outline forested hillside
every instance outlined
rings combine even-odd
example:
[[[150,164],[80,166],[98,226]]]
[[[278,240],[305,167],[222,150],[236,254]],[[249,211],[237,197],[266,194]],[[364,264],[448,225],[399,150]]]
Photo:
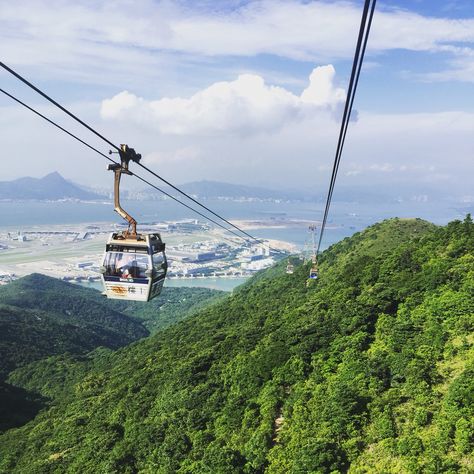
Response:
[[[213,303],[226,296],[227,292],[205,288],[195,287],[165,287],[162,292],[159,298],[154,299],[149,302],[143,302],[116,300],[107,300],[107,306],[128,315],[139,319],[146,328],[153,334],[159,330],[167,327],[184,319],[201,308]]]
[[[105,299],[99,300],[100,296],[98,292],[88,292],[79,287],[39,274],[32,274],[0,288],[0,378],[16,367],[46,356],[67,352],[74,353],[83,353],[100,346],[117,348],[150,334],[141,322],[116,310],[109,308]]]
[[[0,376],[7,373],[17,366],[48,356],[60,354],[67,352],[75,354],[84,353],[100,346],[116,349],[146,336],[150,333],[181,320],[208,302],[223,296],[224,292],[200,288],[165,288],[161,296],[149,303],[108,300],[95,290],[82,287],[39,274],[32,274],[0,288]]]
[[[20,390],[5,383],[5,378],[12,370],[47,357],[65,354],[83,355],[99,347],[115,349],[147,336],[152,332],[181,320],[200,307],[226,293],[199,288],[167,288],[160,297],[148,304],[108,300],[95,290],[87,289],[39,274],[32,274],[0,288],[0,432],[7,427],[19,425],[30,418],[42,404],[36,394]]]
[[[474,472],[474,225],[470,217],[439,228],[419,220],[389,220],[332,246],[321,258],[320,279],[307,285],[307,268],[300,265],[292,276],[284,273],[284,262],[252,279],[229,297],[168,328],[117,351],[98,351],[83,359],[58,357],[32,364],[11,374],[10,381],[53,399],[52,405],[23,427],[9,430],[0,437],[0,473],[70,472],[225,473],[307,473]]]

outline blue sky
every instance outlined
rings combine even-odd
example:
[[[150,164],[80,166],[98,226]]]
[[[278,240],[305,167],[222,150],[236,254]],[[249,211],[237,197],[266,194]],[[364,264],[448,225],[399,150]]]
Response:
[[[145,161],[178,183],[206,178],[269,186],[306,187],[326,182],[337,136],[339,111],[343,105],[362,6],[362,1],[235,1],[203,2],[113,1],[21,0],[0,6],[3,27],[0,32],[1,58],[85,118],[117,142],[127,141],[144,154]],[[429,188],[453,189],[458,198],[469,199],[474,138],[474,1],[387,0],[378,2],[366,59],[355,103],[358,119],[350,127],[341,173],[343,183],[363,185],[374,179],[403,185],[417,193]],[[69,178],[96,186],[108,182],[101,162],[0,97],[1,124],[5,134],[4,148],[17,158],[8,170],[3,170],[0,179],[12,179],[26,174],[40,176],[56,169]],[[2,87],[35,104],[74,130],[81,131],[10,77],[0,73]],[[92,161],[86,172],[73,173],[69,162],[85,156]]]

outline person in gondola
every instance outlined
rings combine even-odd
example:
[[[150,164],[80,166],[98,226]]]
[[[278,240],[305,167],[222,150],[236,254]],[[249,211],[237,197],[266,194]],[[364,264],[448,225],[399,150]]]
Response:
[[[121,268],[121,278],[125,278],[130,279],[137,278],[139,273],[139,268],[136,260],[134,259]]]

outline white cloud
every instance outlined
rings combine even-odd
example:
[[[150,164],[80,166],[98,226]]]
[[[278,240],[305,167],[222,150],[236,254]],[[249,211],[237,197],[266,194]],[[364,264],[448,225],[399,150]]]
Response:
[[[380,163],[377,163],[369,165],[368,169],[373,170],[371,171],[386,172],[392,172],[396,169],[395,168],[392,163],[386,163],[378,164]]]
[[[424,81],[433,82],[458,81],[465,82],[474,82],[474,49],[465,47],[461,48],[457,47],[446,47],[441,50],[451,53],[453,57],[447,61],[447,67],[440,71],[421,74],[414,76]]]
[[[332,65],[316,67],[310,75],[308,87],[298,96],[283,88],[266,84],[261,76],[253,74],[240,75],[236,80],[228,82],[217,82],[188,98],[164,98],[153,101],[148,101],[126,91],[121,92],[112,98],[103,101],[101,109],[102,118],[130,121],[139,125],[155,129],[163,134],[216,134],[227,133],[250,134],[275,130],[288,122],[310,117],[322,111],[334,112],[345,99],[345,91],[334,86],[335,69]]]
[[[96,115],[100,104],[94,104],[83,117],[116,143],[128,143],[142,153],[146,162],[158,166],[163,175],[176,182],[206,178],[289,187],[327,185],[339,127],[333,116],[345,93],[334,85],[334,70],[327,66],[312,73],[310,86],[300,93],[300,71],[307,67],[292,62],[241,60],[259,54],[323,63],[351,58],[361,12],[360,1],[275,1],[226,2],[226,10],[219,10],[219,2],[212,3],[212,11],[197,8],[195,3],[163,2],[156,0],[125,0],[94,2],[87,0],[20,0],[0,2],[0,49],[3,62],[22,66],[21,71],[56,91],[59,99],[72,90],[63,86],[63,79],[115,86],[113,90],[79,88],[88,100],[111,95],[126,88],[137,93],[122,92],[102,104],[103,121]],[[470,189],[473,174],[474,114],[453,111],[421,114],[363,114],[350,126],[341,165],[341,177],[368,182],[376,174],[388,187],[395,176],[435,180],[442,175]],[[378,4],[365,65],[388,64],[379,54],[394,49],[430,52],[430,63],[422,61],[422,68],[437,70],[421,77],[431,81],[474,81],[474,19],[459,20],[428,17],[407,11],[389,10]],[[0,115],[6,156],[14,156],[3,179],[24,175],[26,168],[38,177],[57,168],[73,180],[70,163],[90,154],[53,130],[39,125],[37,119],[3,107]],[[93,156],[82,179],[111,181],[100,157]],[[260,71],[267,67],[286,77],[279,81]],[[256,71],[229,81],[231,71]],[[389,75],[401,62],[399,56],[390,66]],[[151,93],[158,93],[161,99],[150,101]],[[217,77],[228,81],[215,82]]]
[[[89,123],[94,124],[99,131],[116,143],[127,143],[143,155],[146,164],[174,183],[207,179],[283,188],[306,188],[316,192],[327,190],[340,125],[330,114],[318,113],[299,121],[288,121],[277,132],[246,135],[218,134],[214,136],[157,134],[131,123],[104,120],[101,124],[97,114],[100,104],[95,102],[83,110],[75,104],[65,104]],[[472,155],[474,148],[474,113],[456,112],[413,114],[377,114],[361,111],[358,121],[350,124],[341,163],[338,184],[356,184],[370,187],[374,185],[396,190],[402,185],[411,187],[416,194],[424,194],[427,186],[435,186],[442,193],[471,195],[474,166]],[[70,179],[89,184],[112,185],[112,176],[106,169],[106,161],[28,112],[16,107],[0,107],[0,125],[4,133],[3,147],[4,155],[14,157],[4,171],[2,180],[11,179],[29,174],[39,177],[57,169]],[[98,140],[94,140],[80,127],[71,129],[106,153],[109,148]],[[63,117],[47,106],[40,111],[62,122]],[[131,177],[125,181],[126,186],[140,189],[142,185]],[[75,172],[70,163],[83,163],[81,170]],[[72,126],[69,122],[64,122],[68,129]]]
[[[160,166],[172,164],[174,166],[178,165],[180,166],[187,165],[191,162],[193,162],[201,158],[199,148],[192,146],[186,146],[188,147],[179,148],[168,151],[155,151],[144,156],[144,162],[148,165],[153,165]]]
[[[334,87],[334,80],[336,71],[332,65],[328,65],[315,68],[312,72],[309,79],[310,83],[308,87],[301,93],[301,102],[311,104],[318,106],[325,107],[329,106],[334,107],[345,100],[345,93],[344,89]]]
[[[172,63],[176,66],[176,61],[191,63],[199,57],[241,56],[246,57],[267,54],[298,60],[326,62],[352,58],[361,13],[360,2],[338,1],[307,1],[267,0],[246,2],[232,9],[219,9],[219,4],[209,10],[176,2],[145,0],[107,0],[100,2],[60,0],[16,0],[16,2],[0,2],[0,16],[2,20],[0,39],[3,60],[14,65],[39,66],[53,75],[67,71],[78,80],[90,79],[101,83],[105,81],[113,82],[115,74],[125,83],[146,74],[156,77],[159,64],[162,70]],[[377,9],[369,44],[369,54],[401,49],[414,51],[447,52],[446,48],[464,46],[471,49],[474,41],[474,19],[433,18],[408,11],[384,8],[382,4]],[[455,76],[460,80],[471,80],[466,74]]]

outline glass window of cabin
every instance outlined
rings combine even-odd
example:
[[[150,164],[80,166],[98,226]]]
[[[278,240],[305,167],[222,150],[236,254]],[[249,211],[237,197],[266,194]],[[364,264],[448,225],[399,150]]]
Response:
[[[117,276],[121,278],[146,278],[145,272],[148,268],[148,255],[140,253],[130,252],[112,252],[108,251],[106,255],[104,265],[106,268],[106,275],[111,276]]]
[[[164,254],[160,252],[159,253],[153,254],[153,266],[155,270],[158,274],[162,274],[165,273],[166,267]]]

